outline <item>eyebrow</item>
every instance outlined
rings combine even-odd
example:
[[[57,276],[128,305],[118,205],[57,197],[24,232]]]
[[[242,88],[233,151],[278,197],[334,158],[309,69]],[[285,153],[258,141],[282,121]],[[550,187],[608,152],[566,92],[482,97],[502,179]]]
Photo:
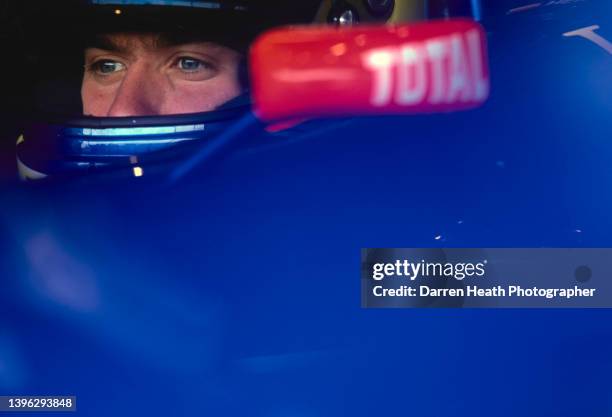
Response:
[[[184,44],[210,42],[210,40],[206,39],[202,36],[187,33],[183,34],[175,34],[161,33],[155,35],[152,45],[152,47],[157,48],[171,47]],[[129,44],[125,44],[113,40],[112,35],[104,34],[102,35],[97,35],[90,39],[86,46],[88,48],[96,48],[112,52],[123,53],[129,51]]]
[[[126,46],[118,44],[117,42],[113,41],[111,37],[107,35],[97,35],[90,40],[86,45],[87,48],[93,48],[100,49],[108,51],[121,53],[122,52],[126,52],[127,48]]]

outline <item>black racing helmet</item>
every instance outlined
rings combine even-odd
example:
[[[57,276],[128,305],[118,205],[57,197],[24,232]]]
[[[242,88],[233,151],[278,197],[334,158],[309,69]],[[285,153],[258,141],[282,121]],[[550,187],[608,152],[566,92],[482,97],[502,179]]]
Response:
[[[365,22],[391,23],[437,17],[431,4],[440,3],[439,10],[448,10],[448,0],[217,0],[64,0],[56,1],[15,3],[9,12],[23,17],[16,41],[24,52],[25,70],[18,75],[30,87],[22,90],[20,99],[27,104],[28,121],[17,141],[18,167],[22,178],[29,180],[94,172],[108,172],[121,168],[140,177],[149,166],[166,166],[187,157],[206,142],[212,140],[251,111],[248,95],[247,50],[256,36],[269,28],[285,25],[316,23],[342,26]],[[244,57],[238,73],[243,94],[233,98],[211,111],[182,114],[131,115],[124,117],[95,117],[84,115],[80,92],[83,75],[83,51],[101,35],[114,33],[158,33],[178,41],[196,39],[217,43],[240,53]]]

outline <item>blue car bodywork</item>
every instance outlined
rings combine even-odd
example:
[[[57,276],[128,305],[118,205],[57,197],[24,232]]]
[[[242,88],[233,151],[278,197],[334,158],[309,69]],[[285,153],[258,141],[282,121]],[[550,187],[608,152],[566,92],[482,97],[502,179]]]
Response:
[[[609,310],[486,310],[452,309],[368,310],[359,308],[360,247],[610,247],[612,199],[612,50],[612,7],[605,1],[534,2],[526,9],[509,8],[483,21],[489,36],[492,84],[491,100],[481,109],[463,113],[407,117],[378,117],[320,124],[264,146],[236,149],[197,167],[171,187],[130,180],[95,186],[67,183],[30,187],[6,185],[3,192],[1,270],[0,393],[78,395],[78,413],[89,416],[132,415],[373,416],[602,416],[611,414],[612,332]],[[586,37],[574,32],[585,28],[601,38]]]

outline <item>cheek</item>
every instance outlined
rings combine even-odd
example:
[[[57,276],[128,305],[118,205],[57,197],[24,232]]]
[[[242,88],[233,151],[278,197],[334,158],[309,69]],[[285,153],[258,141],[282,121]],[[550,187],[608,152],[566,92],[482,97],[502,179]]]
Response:
[[[202,82],[192,82],[182,83],[175,88],[170,96],[167,96],[166,105],[164,110],[164,114],[192,113],[210,111],[214,110],[228,101],[240,95],[241,89],[238,81],[235,76],[221,76]]]
[[[81,96],[83,107],[82,111],[84,115],[88,115],[100,117],[106,116],[107,114],[113,99],[113,93],[107,89],[102,88],[95,83],[85,78],[82,83],[81,90]]]

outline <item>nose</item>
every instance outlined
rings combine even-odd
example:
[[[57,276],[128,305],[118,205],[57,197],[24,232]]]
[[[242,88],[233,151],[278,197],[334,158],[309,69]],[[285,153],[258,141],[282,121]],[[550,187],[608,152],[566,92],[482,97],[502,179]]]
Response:
[[[144,64],[135,63],[128,68],[117,90],[113,101],[108,111],[108,117],[143,116],[149,116],[161,114],[164,93],[163,78],[155,73],[154,69]]]

